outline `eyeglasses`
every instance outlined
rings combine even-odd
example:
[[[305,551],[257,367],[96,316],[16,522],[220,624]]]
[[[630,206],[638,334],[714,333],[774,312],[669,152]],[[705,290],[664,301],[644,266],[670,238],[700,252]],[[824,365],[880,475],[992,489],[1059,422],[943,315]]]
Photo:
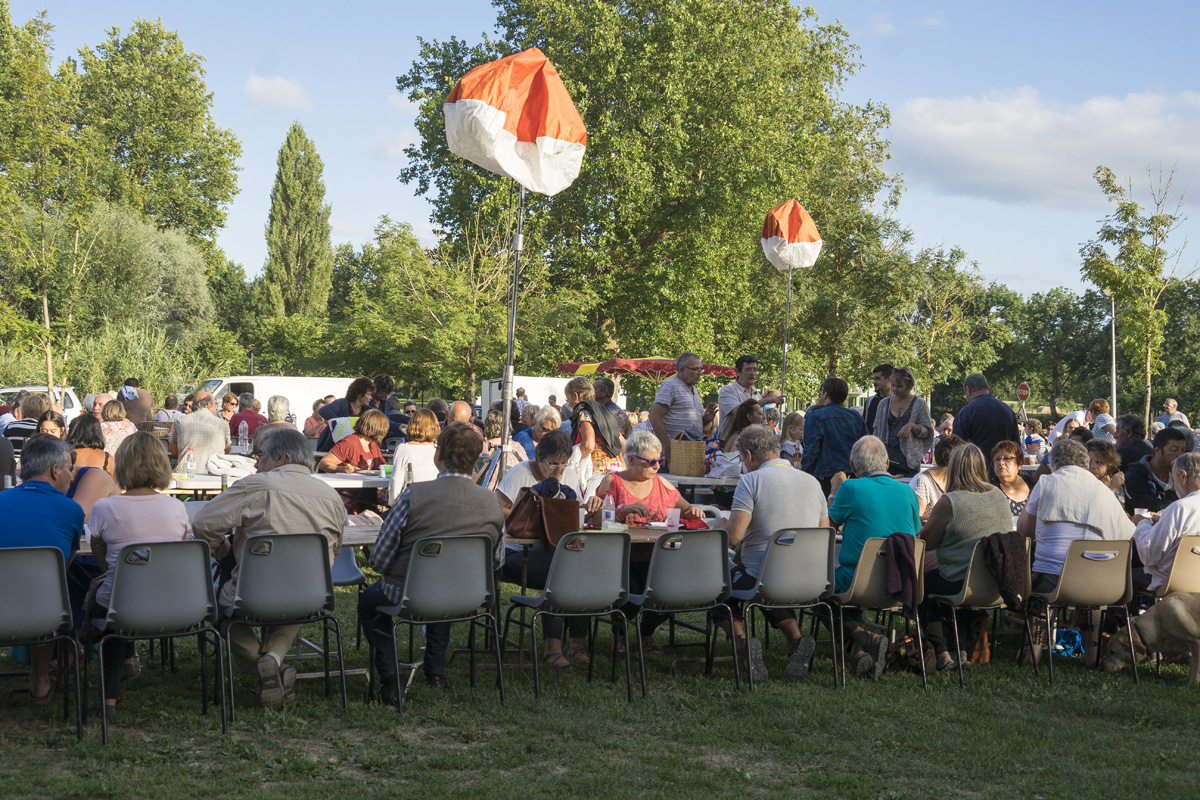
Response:
[[[667,459],[664,457],[660,457],[656,459],[650,459],[637,455],[633,455],[632,457],[642,462],[646,467],[660,469],[666,465]]]
[[[1010,462],[1014,463],[1018,460],[1016,457],[1008,456],[998,456],[993,459],[993,463],[1005,463]]]
[[[702,365],[697,365],[695,366],[683,366],[679,368],[679,370],[698,371],[702,371]]]
[[[566,469],[569,465],[569,463],[562,463],[538,462],[541,463],[544,469],[552,471],[561,471]]]

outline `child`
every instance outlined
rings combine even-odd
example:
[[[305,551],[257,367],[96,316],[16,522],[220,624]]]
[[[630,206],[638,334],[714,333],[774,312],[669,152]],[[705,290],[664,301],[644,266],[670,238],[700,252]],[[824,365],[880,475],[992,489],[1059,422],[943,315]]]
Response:
[[[1046,444],[1045,439],[1042,434],[1042,429],[1040,421],[1031,417],[1025,424],[1026,434],[1023,441],[1023,449],[1026,455],[1031,456],[1037,456],[1041,454]]]
[[[804,413],[799,411],[793,411],[786,416],[781,426],[781,457],[790,461],[797,467],[803,452],[804,426]]]

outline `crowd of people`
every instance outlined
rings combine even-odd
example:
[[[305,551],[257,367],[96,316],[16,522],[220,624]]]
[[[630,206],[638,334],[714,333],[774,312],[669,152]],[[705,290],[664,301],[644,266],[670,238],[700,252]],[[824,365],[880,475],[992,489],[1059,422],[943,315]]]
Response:
[[[207,541],[224,577],[218,601],[225,609],[236,595],[242,546],[257,533],[321,532],[332,564],[351,516],[376,515],[381,529],[368,563],[382,577],[361,594],[357,611],[374,649],[381,698],[393,702],[402,688],[390,657],[391,620],[378,609],[398,603],[415,542],[425,537],[485,533],[494,543],[495,566],[505,580],[543,589],[553,554],[539,542],[525,548],[504,543],[509,516],[526,493],[577,501],[594,527],[610,507],[616,522],[638,528],[672,519],[724,528],[737,555],[731,576],[734,588],[754,587],[771,537],[779,529],[836,526],[841,534],[835,589],[848,589],[867,539],[885,532],[920,538],[937,563],[926,572],[927,593],[953,594],[960,589],[975,545],[982,537],[1014,530],[1032,541],[1034,590],[1050,592],[1058,581],[1067,547],[1077,538],[1136,540],[1135,582],[1151,592],[1164,586],[1180,536],[1200,532],[1200,457],[1187,419],[1169,399],[1150,439],[1137,415],[1112,416],[1103,398],[1062,420],[1046,434],[996,397],[982,373],[965,377],[963,408],[935,422],[910,370],[883,364],[871,372],[875,391],[862,408],[848,407],[849,385],[838,376],[825,379],[813,406],[782,416],[786,397],[756,389],[757,359],[738,358],[734,378],[706,405],[697,388],[703,368],[699,355],[683,352],[646,413],[630,413],[615,403],[612,379],[574,377],[542,406],[529,401],[522,388],[515,399],[476,412],[467,400],[401,400],[389,375],[355,378],[342,396],[316,399],[310,417],[297,422],[286,397],[255,398],[251,393],[170,397],[159,410],[136,380],[91,400],[91,412],[67,422],[43,392],[20,397],[0,438],[0,469],[10,479],[19,456],[20,484],[0,494],[0,548],[50,544],[63,552],[77,628],[107,613],[115,554],[128,543],[194,537]],[[295,694],[296,671],[285,660],[298,626],[275,626],[259,637],[240,627],[230,639],[237,666],[258,676],[262,704],[281,709]],[[663,474],[679,440],[706,441],[710,475],[736,478],[725,517],[708,520]],[[174,460],[190,455],[202,472],[247,439],[253,472],[231,483],[189,522],[183,503],[167,494]],[[845,618],[846,662],[859,677],[881,674],[889,662],[889,641],[851,612]],[[587,663],[586,622],[545,617],[543,664],[556,670]],[[104,647],[106,716],[115,721],[121,681],[137,677],[140,668],[133,645],[117,642]],[[789,640],[784,679],[805,678],[816,646],[790,612],[772,611],[767,617]],[[946,635],[944,609],[921,605],[939,670],[970,661],[966,646]],[[747,634],[737,604],[722,623],[756,682],[768,679],[760,642]],[[444,690],[449,625],[428,625],[424,667],[426,685]],[[377,472],[387,489],[336,490],[312,474]],[[48,649],[36,647],[28,696],[44,703],[51,690]],[[645,590],[650,546],[634,548],[630,568],[631,593]],[[640,634],[644,649],[660,649],[653,635],[662,618],[644,614]],[[1095,662],[1099,629],[1087,629],[1087,658]],[[164,442],[139,424],[170,426]],[[90,535],[90,555],[79,555],[85,525]]]

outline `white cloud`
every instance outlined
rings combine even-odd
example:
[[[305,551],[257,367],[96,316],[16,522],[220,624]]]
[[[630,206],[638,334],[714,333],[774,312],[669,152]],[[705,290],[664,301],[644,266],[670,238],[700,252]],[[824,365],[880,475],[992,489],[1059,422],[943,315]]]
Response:
[[[369,239],[373,234],[373,229],[369,227],[354,224],[341,220],[336,217],[331,217],[330,221],[331,231],[331,235],[335,237],[360,241]]]
[[[920,23],[923,27],[941,30],[945,30],[949,27],[945,19],[944,12],[938,12],[934,14],[925,16],[920,19]]]
[[[885,37],[890,37],[896,33],[895,27],[890,21],[886,15],[874,15],[869,20],[870,28],[871,32],[878,36]]]
[[[1179,166],[1178,189],[1200,179],[1200,93],[1132,93],[1122,98],[1098,96],[1077,104],[1064,104],[1041,96],[1034,88],[1024,88],[955,99],[918,98],[905,102],[892,117],[893,164],[910,186],[924,186],[940,194],[976,197],[1003,203],[1030,203],[1046,207],[1089,208],[1105,205],[1092,176],[1097,165],[1106,165],[1120,175],[1144,181],[1147,165]]]
[[[403,150],[408,146],[419,142],[419,137],[415,128],[407,126],[397,133],[380,133],[362,144],[362,153],[375,160],[393,162],[401,162],[407,160]]]
[[[244,86],[244,94],[254,105],[274,110],[291,110],[312,111],[313,104],[304,86],[300,81],[277,77],[263,77],[251,72]]]
[[[397,93],[393,93],[388,96],[387,102],[388,106],[405,114],[412,117],[416,117],[420,107],[419,103],[411,101],[406,97]]]

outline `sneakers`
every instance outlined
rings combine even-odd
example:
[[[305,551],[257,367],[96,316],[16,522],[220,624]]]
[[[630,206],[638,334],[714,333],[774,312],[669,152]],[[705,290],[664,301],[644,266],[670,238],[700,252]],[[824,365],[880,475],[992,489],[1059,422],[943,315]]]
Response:
[[[768,672],[762,654],[762,642],[755,638],[738,639],[737,654],[754,682],[759,683],[768,680]]]
[[[271,654],[265,654],[256,661],[256,669],[260,683],[260,701],[263,707],[275,710],[282,710],[285,699],[285,693],[279,665]],[[294,669],[292,669],[293,679],[294,686]]]
[[[873,676],[875,673],[875,662],[871,655],[862,650],[857,650],[850,655],[849,666],[852,675],[856,678],[864,678]]]
[[[122,663],[120,679],[122,682],[136,679],[141,675],[141,668],[140,659],[135,651],[132,662]]]
[[[293,666],[285,664],[280,666],[279,670],[282,688],[285,702],[294,702],[297,697],[296,685],[297,671]]]
[[[971,664],[970,655],[965,651],[959,650],[959,660],[958,662],[964,670],[970,669]]]
[[[872,634],[870,645],[867,650],[868,654],[872,657],[875,677],[881,676],[887,665],[887,659],[889,644],[888,638],[879,634]]]
[[[791,681],[799,681],[805,678],[809,671],[809,665],[817,647],[816,641],[813,637],[804,635],[796,641],[790,653],[782,673],[783,679]]]

